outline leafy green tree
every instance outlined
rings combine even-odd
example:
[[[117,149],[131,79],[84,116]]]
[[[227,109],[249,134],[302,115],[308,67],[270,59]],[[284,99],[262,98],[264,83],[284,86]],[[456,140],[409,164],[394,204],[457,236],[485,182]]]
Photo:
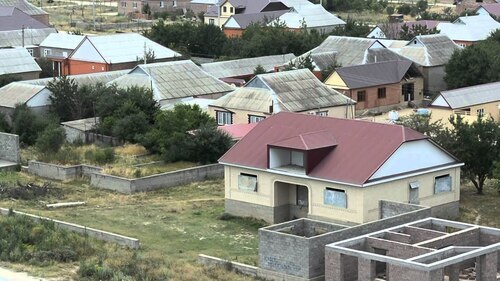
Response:
[[[399,33],[399,39],[404,40],[411,40],[417,36],[419,35],[438,34],[440,31],[435,28],[428,29],[426,25],[422,25],[418,24],[409,27],[405,24],[403,24]]]
[[[342,65],[335,60],[333,63],[329,64],[327,68],[321,70],[321,78],[323,82],[336,70],[336,68],[342,67]]]
[[[386,12],[389,16],[390,15],[394,14],[395,8],[393,6],[389,6],[386,8]]]
[[[12,133],[19,135],[19,139],[22,144],[27,145],[33,145],[36,141],[40,132],[42,132],[49,122],[47,119],[37,116],[24,104],[20,105],[17,105],[14,110],[12,126]],[[53,121],[54,124],[59,122]]]
[[[57,124],[49,124],[37,137],[35,145],[38,151],[43,154],[52,154],[58,152],[62,146],[65,140],[65,133],[63,129]]]
[[[53,77],[54,75],[54,73],[52,61],[49,60],[45,58],[40,58],[36,60],[37,63],[41,69],[40,78],[46,78]]]
[[[9,133],[11,132],[11,126],[9,124],[7,120],[7,116],[4,114],[0,112],[0,132],[4,132]]]
[[[371,28],[366,24],[362,22],[358,22],[353,18],[350,16],[345,20],[346,24],[343,26],[339,26],[334,28],[330,35],[344,36],[357,37],[366,37],[366,35],[370,33]]]
[[[217,161],[233,144],[231,137],[226,133],[218,129],[214,122],[203,125],[192,134],[194,135],[189,137],[193,141],[184,143],[190,143],[189,150],[192,157],[186,160],[203,164],[217,163]]]
[[[142,13],[147,16],[148,20],[151,16],[151,12],[152,14],[151,8],[149,4],[149,3],[146,2],[142,7]]]
[[[403,4],[399,6],[397,10],[398,12],[398,13],[402,14],[407,15],[411,13],[412,7],[408,4]]]
[[[254,75],[263,74],[267,73],[266,72],[266,71],[263,66],[259,64],[260,65],[257,65],[253,72]]]
[[[497,144],[500,139],[500,124],[491,118],[484,118],[478,117],[478,119],[472,123],[464,122],[462,116],[450,117],[450,122],[453,127],[448,136],[455,141],[450,144],[444,145],[448,150],[465,163],[462,169],[462,174],[474,184],[478,194],[483,194],[484,184],[487,178],[492,178],[494,169],[494,162],[500,160],[500,146]]]
[[[419,13],[425,12],[428,8],[428,2],[425,0],[419,0],[418,2],[417,0],[416,6],[418,10]]]
[[[396,121],[396,124],[402,125],[417,131],[430,137],[434,138],[442,134],[443,125],[440,121],[436,121],[432,122],[431,114],[427,115],[423,115],[414,113],[410,115],[401,117]]]
[[[480,46],[472,45],[462,50],[458,50],[454,52],[445,69],[446,73],[444,80],[445,80],[449,89],[459,88],[492,82],[497,80],[498,74],[493,74],[495,68],[492,63],[487,52]]]
[[[19,76],[14,74],[3,74],[1,75],[0,76],[0,88],[13,82],[19,81],[22,80],[22,77]]]

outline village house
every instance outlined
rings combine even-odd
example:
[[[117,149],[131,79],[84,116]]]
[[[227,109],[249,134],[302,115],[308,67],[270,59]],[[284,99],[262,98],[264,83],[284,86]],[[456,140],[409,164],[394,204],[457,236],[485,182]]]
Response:
[[[153,41],[139,34],[133,33],[125,33],[121,34],[96,36],[85,36],[71,53],[67,53],[74,45],[80,38],[73,35],[65,35],[63,40],[58,43],[52,43],[52,38],[43,49],[43,56],[53,61],[54,73],[61,75],[73,75],[130,69],[138,64],[143,62],[145,55],[149,62],[161,62],[175,60],[181,57],[180,54]],[[54,39],[60,38],[57,35]],[[54,48],[54,55],[51,54]]]
[[[452,23],[440,23],[437,25],[437,29],[442,34],[447,36],[457,44],[463,47],[471,45],[489,38],[490,34],[500,28],[500,24],[488,14],[486,15],[481,15],[460,17]]]
[[[500,3],[492,3],[490,4],[481,4],[474,12],[474,14],[483,15],[490,15],[490,16],[495,18],[498,20],[500,20]]]
[[[205,14],[207,12],[209,8],[217,4],[218,2],[218,0],[191,0],[190,5],[190,9],[197,15],[201,13]]]
[[[429,30],[435,29],[440,22],[435,20],[418,20],[416,21],[398,22],[379,24],[373,28],[370,32],[366,37],[368,38],[383,39],[400,39],[400,34],[403,29],[403,26],[405,26],[410,30],[419,26],[424,27]]]
[[[218,99],[211,104],[208,111],[210,115],[214,117],[219,125],[256,123],[278,112],[298,112],[306,114],[310,114],[343,118],[353,118],[354,104],[353,100],[330,88],[321,83],[308,69],[302,69],[290,71],[256,75],[246,86],[238,89]]]
[[[355,66],[337,68],[323,83],[356,101],[356,114],[360,114],[368,110],[373,113],[380,112],[386,112],[393,108],[400,106],[405,106],[410,102],[418,104],[423,100],[423,79],[417,67],[410,60],[399,60],[373,63]]]
[[[200,64],[201,69],[215,77],[227,83],[242,86],[253,77],[256,67],[260,65],[266,73],[274,72],[278,66],[280,66],[295,58],[295,54],[289,53],[290,54],[257,57],[223,61]]]
[[[34,19],[42,23],[47,26],[49,26],[50,25],[49,20],[49,15],[47,12],[40,8],[32,4],[26,0],[0,0],[0,6],[7,7],[14,7],[18,9],[24,13],[28,15]]]
[[[205,72],[193,62],[189,60],[176,61],[148,64],[140,64],[127,73],[108,82],[109,86],[113,84],[119,87],[124,88],[135,86],[144,87],[152,90],[154,99],[164,108],[169,107],[175,104],[186,100],[187,98],[195,100],[200,99],[204,102],[208,99],[216,99],[234,90],[233,87]]]
[[[50,101],[49,97],[51,93],[45,86],[35,85],[19,82],[14,82],[0,88],[0,112],[4,115],[7,122],[11,125],[14,110],[17,105],[25,105],[29,108],[36,114],[42,115],[49,111]]]
[[[454,3],[456,6],[455,10],[456,14],[461,14],[464,12],[470,13],[472,15],[475,10],[481,5],[488,4],[492,4],[497,3],[497,0],[454,0]]]
[[[190,0],[118,0],[118,15],[126,15],[135,18],[143,18],[147,16],[143,12],[143,8],[146,4],[150,7],[151,14],[167,12],[172,12],[180,10],[185,12],[188,9],[190,9]]]
[[[23,48],[5,48],[0,50],[0,75],[7,75],[9,74],[20,78],[20,80],[27,80],[40,78],[39,77],[41,69],[35,60],[31,55],[29,51]]]
[[[281,112],[263,120],[218,160],[225,168],[225,212],[238,216],[249,216],[275,223],[304,217],[351,224],[363,223],[379,219],[379,200],[410,203],[430,207],[433,215],[457,216],[460,191],[460,168],[463,164],[424,135],[402,126],[347,119]]]
[[[432,114],[437,116],[432,117],[441,117],[442,121],[447,123],[449,117],[455,114],[461,115],[467,120],[474,121],[479,117],[492,117],[495,121],[500,121],[500,81],[491,83],[467,87],[444,91],[441,92],[431,104]]]

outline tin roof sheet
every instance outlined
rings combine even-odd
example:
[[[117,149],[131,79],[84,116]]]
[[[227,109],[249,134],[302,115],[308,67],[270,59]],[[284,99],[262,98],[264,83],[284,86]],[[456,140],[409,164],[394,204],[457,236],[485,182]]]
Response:
[[[0,75],[5,74],[11,74],[31,72],[40,72],[41,69],[33,58],[26,49],[22,48],[9,48],[7,49],[0,49]]]
[[[441,95],[446,101],[452,109],[457,109],[461,108],[468,107],[475,105],[500,101],[500,82],[491,83],[456,89],[452,90],[442,91]]]
[[[24,104],[41,91],[46,87],[35,85],[26,84],[19,82],[14,82],[0,88],[0,106],[5,107],[14,108],[18,104]]]
[[[260,65],[268,72],[273,71],[274,67],[282,65],[288,63],[291,59],[295,58],[295,55],[291,53],[290,54],[257,57],[253,58],[249,58],[225,61],[206,63],[201,65],[201,69],[209,73],[213,76],[217,78],[223,78],[243,76],[252,75],[256,67]]]

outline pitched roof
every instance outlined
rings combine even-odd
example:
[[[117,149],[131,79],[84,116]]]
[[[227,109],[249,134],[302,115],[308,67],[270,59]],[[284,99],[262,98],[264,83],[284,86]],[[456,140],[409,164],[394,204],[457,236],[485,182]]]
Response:
[[[24,41],[23,39],[23,31],[19,29],[18,30],[4,31],[0,31],[0,47],[13,47],[18,46],[18,47],[22,46],[24,42],[24,46],[36,46],[40,44],[49,34],[53,33],[57,33],[57,30],[53,28],[43,28],[39,29],[24,29]]]
[[[335,138],[332,133],[326,130],[322,130],[322,131],[302,133],[298,135],[285,139],[269,143],[269,145],[280,147],[305,151],[318,149],[323,148],[336,146],[338,144]]]
[[[180,61],[176,61],[150,64],[137,66],[126,75],[111,82],[116,83],[120,86],[124,86],[119,84],[125,82],[127,87],[132,84],[127,80],[133,79],[142,85],[150,84],[153,88],[153,94],[157,100],[162,100],[224,93],[234,90],[234,88],[205,72],[190,60],[184,60]]]
[[[101,83],[105,84],[119,77],[124,75],[131,70],[121,70],[117,71],[113,71],[94,73],[74,75],[67,76],[72,79],[79,85],[93,85],[97,83]],[[53,80],[53,78],[42,78],[40,79],[26,80],[19,82],[22,83],[34,85],[46,86],[49,82]]]
[[[76,35],[61,33],[52,33],[47,36],[40,44],[41,47],[47,47],[54,48],[67,49],[74,50],[82,41],[85,37],[86,36],[80,35]]]
[[[271,1],[267,0],[220,0],[217,5],[215,5],[209,8],[206,14],[206,16],[217,16],[218,14],[218,10],[217,8],[225,3],[225,2],[229,2],[231,5],[237,9],[243,9],[242,13],[257,13],[261,12],[264,7]]]
[[[48,26],[41,22],[33,18],[19,9],[15,7],[11,6],[10,7],[4,6],[0,6],[0,31],[20,30],[24,28],[28,29],[33,29],[48,28]]]
[[[233,140],[239,140],[249,133],[257,124],[258,123],[249,123],[247,124],[233,124],[221,126],[218,126],[218,129],[225,132],[230,135]]]
[[[476,13],[478,9],[482,7],[483,8],[490,14],[491,14],[497,17],[500,16],[500,3],[492,3],[488,4],[481,4],[476,11]]]
[[[32,85],[19,82],[13,82],[0,88],[0,106],[5,107],[14,108],[18,104],[23,104],[29,101],[33,97],[40,92],[45,88],[44,86]]]
[[[401,60],[399,61],[390,61],[366,64],[362,65],[346,67],[341,67],[336,69],[337,74],[339,75],[346,84],[348,88],[353,89],[370,87],[380,85],[399,83],[403,78],[413,64],[410,60]]]
[[[423,35],[417,36],[405,46],[401,48],[391,48],[391,50],[423,66],[439,66],[447,63],[456,49],[461,49],[458,45],[453,42],[450,38],[443,34],[435,34],[431,35]]]
[[[216,62],[201,64],[201,69],[209,73],[217,78],[223,78],[241,76],[252,75],[257,65],[261,65],[267,72],[273,71],[276,66],[282,65],[286,63],[295,57],[295,55],[291,53],[283,55],[265,56],[259,57],[225,61]]]
[[[0,0],[0,6],[13,6],[19,9],[25,13],[29,15],[43,15],[48,13],[44,11],[44,10],[32,4],[25,0]]]
[[[10,48],[8,49],[0,49],[0,75],[5,74],[13,74],[31,72],[40,72],[41,69],[36,62],[33,57],[29,54],[27,50],[23,48]]]
[[[426,136],[403,126],[378,123],[358,120],[323,117],[312,115],[288,113],[281,112],[259,122],[255,128],[236,144],[223,156],[218,161],[224,164],[232,164],[260,169],[267,169],[267,148],[270,144],[313,133],[328,132],[332,138],[323,137],[316,141],[319,143],[311,146],[321,146],[327,144],[337,144],[333,150],[324,157],[322,161],[311,170],[307,176],[315,178],[357,185],[361,185],[368,182],[370,178],[395,151],[404,143],[419,140],[426,140]]]
[[[97,51],[102,58],[107,63],[118,63],[131,62],[135,61],[139,58],[144,56],[144,48],[153,51],[156,59],[163,59],[168,58],[181,57],[182,55],[151,40],[137,33],[122,33],[124,34],[119,34],[96,36],[87,36],[74,51],[69,57],[81,60],[86,60],[86,53],[79,53],[79,48],[87,41],[89,41]]]
[[[319,4],[314,5],[294,6],[289,12],[285,13],[279,17],[276,21],[284,22],[287,27],[296,29],[301,28],[304,24],[308,28],[315,28],[333,26],[340,25],[344,25],[345,22],[323,8],[323,6]],[[274,21],[270,23],[271,25]]]
[[[449,105],[453,109],[457,109],[485,103],[496,102],[500,101],[500,82],[491,83],[467,87],[452,90],[442,91],[440,95]]]
[[[465,41],[474,42],[484,40],[488,37],[491,33],[500,28],[500,23],[495,20],[489,15],[477,15],[475,16],[471,16],[461,17],[452,23],[440,23],[437,27],[441,34],[445,34],[451,39],[457,41]]]
[[[273,104],[272,93],[270,90],[266,89],[250,87],[242,87],[244,88],[239,88],[219,98],[212,103],[211,106],[227,109],[229,110],[234,109],[250,111],[268,113],[270,108]]]
[[[314,109],[338,106],[356,103],[353,100],[330,88],[317,79],[311,71],[307,69],[299,69],[297,70],[257,75],[249,81],[245,87],[258,87],[271,90],[271,96],[273,99],[274,112],[286,111],[299,112]]]
[[[402,29],[402,27],[406,25],[409,29],[411,29],[419,25],[422,26],[426,27],[428,29],[432,29],[437,27],[437,25],[442,21],[430,20],[419,20],[415,21],[399,22],[379,24],[376,26],[384,33],[385,37],[399,39],[400,37],[400,33]],[[385,45],[388,47],[390,46]]]
[[[256,13],[248,14],[236,14],[231,16],[224,25],[223,28],[246,29],[250,25],[254,23],[259,23],[264,25],[275,19],[279,18],[282,15],[288,11],[286,10],[281,10],[277,11],[272,11]]]

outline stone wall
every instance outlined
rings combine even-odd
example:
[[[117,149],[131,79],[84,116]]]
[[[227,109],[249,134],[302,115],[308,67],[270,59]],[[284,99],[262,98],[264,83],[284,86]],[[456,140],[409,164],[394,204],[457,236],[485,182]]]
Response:
[[[20,163],[19,146],[19,136],[17,135],[5,133],[0,133],[0,160],[8,161],[9,162]]]
[[[281,232],[276,231],[277,227],[287,227],[291,222],[260,229],[259,232],[259,264],[260,268],[267,270],[308,279],[317,278],[325,274],[325,246],[329,244],[402,224],[426,218],[431,215],[431,209],[427,207],[385,201],[380,203],[380,213],[385,213],[386,216],[393,215],[376,221],[334,231],[308,238],[303,236],[296,236]]]
[[[79,233],[88,235],[97,239],[118,244],[124,246],[126,246],[130,248],[137,249],[140,247],[140,241],[137,239],[117,234],[83,226],[66,222],[43,217],[16,211],[13,211],[14,214],[28,217],[36,221],[40,221],[44,220],[51,221],[58,227],[71,231]],[[9,209],[0,208],[0,215],[9,215]]]
[[[30,173],[41,177],[58,180],[65,181],[74,180],[83,176],[89,176],[92,174],[101,172],[103,168],[87,165],[79,165],[65,166],[47,163],[40,162],[31,160],[28,164],[28,173]]]

